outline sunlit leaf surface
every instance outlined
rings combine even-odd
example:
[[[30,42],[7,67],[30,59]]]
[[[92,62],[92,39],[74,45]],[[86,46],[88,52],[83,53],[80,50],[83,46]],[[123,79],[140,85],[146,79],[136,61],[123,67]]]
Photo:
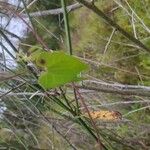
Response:
[[[41,52],[40,54],[36,55],[36,64],[46,70],[44,71],[46,72],[42,72],[40,77],[39,78],[39,84],[43,86],[46,89],[54,88],[58,86],[65,85],[63,84],[67,83],[80,80],[79,75],[82,71],[87,69],[88,68],[86,64],[82,62],[78,59],[72,56],[70,56],[62,52],[52,52],[54,53],[48,52]]]

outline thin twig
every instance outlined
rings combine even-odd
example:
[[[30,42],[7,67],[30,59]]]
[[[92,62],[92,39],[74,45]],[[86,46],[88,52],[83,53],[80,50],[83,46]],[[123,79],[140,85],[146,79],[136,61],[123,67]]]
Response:
[[[150,103],[150,100],[140,100],[138,101],[121,101],[117,102],[109,103],[98,105],[91,105],[87,106],[88,108],[99,107],[105,107],[117,105],[124,105],[128,104],[126,105],[131,104],[135,104],[142,103],[140,104],[145,103]],[[84,107],[80,107],[80,109],[84,109]]]
[[[4,97],[5,96],[14,90],[15,90],[19,88],[24,85],[25,85],[26,82],[22,83],[19,85],[13,88],[7,92],[1,95],[0,94],[0,98]]]
[[[144,110],[145,109],[150,108],[150,105],[144,107],[142,107],[138,109],[136,109],[125,114],[122,116],[127,116],[138,111]]]
[[[78,87],[73,84],[76,91],[83,105],[83,106],[88,114],[88,115],[95,130],[97,135],[96,139],[98,144],[99,144],[99,146],[100,150],[102,150],[102,148],[106,149],[107,150],[106,146],[102,143],[100,139],[99,132],[95,123],[90,113],[86,104],[87,103],[85,103],[83,98],[78,90]]]
[[[108,48],[108,47],[110,44],[114,34],[116,30],[116,29],[113,28],[113,30],[106,45],[105,44],[105,48],[103,54],[104,56],[106,52]]]
[[[132,11],[132,24],[134,36],[137,40],[138,39],[136,31],[135,22],[134,15]]]
[[[63,9],[61,8],[57,8],[59,9],[53,9],[49,10],[41,11],[30,13],[30,16],[33,17],[40,17],[50,15],[58,15],[63,13]],[[69,11],[69,12],[77,9],[81,7],[82,7],[82,5],[78,3],[74,3],[76,4],[73,4],[69,6],[67,6],[67,11]],[[22,14],[23,17],[27,17],[27,15],[26,14]]]

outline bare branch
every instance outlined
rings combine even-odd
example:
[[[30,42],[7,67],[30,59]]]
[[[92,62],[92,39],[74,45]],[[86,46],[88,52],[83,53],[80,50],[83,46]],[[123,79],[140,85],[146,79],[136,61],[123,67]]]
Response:
[[[150,97],[150,87],[148,86],[131,85],[125,85],[117,83],[113,84],[101,81],[98,81],[88,80],[84,82],[86,84],[82,86],[78,86],[79,88],[84,89],[99,91],[100,92],[113,93],[125,95],[130,95],[145,96]]]
[[[61,8],[57,8],[59,9],[54,9],[42,11],[34,12],[35,13],[30,13],[30,16],[33,17],[38,17],[50,15],[57,15],[63,13],[63,9]],[[67,11],[69,11],[67,12],[72,11],[81,7],[82,7],[82,5],[78,3],[74,3],[76,4],[73,4],[69,6],[67,6]],[[24,17],[29,17],[25,14],[21,15]]]
[[[80,90],[81,93],[88,93],[96,91],[101,92],[110,93],[114,93],[124,95],[130,95],[143,96],[150,97],[150,87],[148,86],[131,85],[126,85],[117,83],[111,84],[113,83],[109,83],[102,81],[87,80],[85,81],[83,86],[76,85]],[[13,93],[11,92],[6,95],[8,96],[20,96],[24,95],[29,96],[43,96],[46,94],[39,92],[35,93],[29,92]],[[2,91],[1,89],[0,93],[9,92],[7,91]],[[53,92],[50,92],[48,93],[52,95],[56,93]],[[72,91],[68,91],[68,93],[72,93]],[[1,97],[1,93],[0,95]]]

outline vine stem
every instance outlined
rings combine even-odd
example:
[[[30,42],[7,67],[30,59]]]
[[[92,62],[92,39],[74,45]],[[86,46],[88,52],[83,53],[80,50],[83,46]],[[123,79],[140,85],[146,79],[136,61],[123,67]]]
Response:
[[[71,39],[70,30],[68,17],[66,5],[66,0],[61,0],[62,7],[63,9],[64,23],[66,35],[66,40],[67,40],[66,42],[68,50],[70,55],[72,55],[72,46]],[[92,132],[94,131],[91,131],[85,122],[79,118],[78,120],[87,130],[96,140],[98,142],[100,150],[102,150],[102,148],[106,148],[105,149],[107,148],[102,144],[104,143],[101,143],[99,135],[96,127],[93,120],[91,119],[93,118],[89,118],[92,120],[93,127],[95,128],[95,131],[97,131],[97,136],[94,136],[96,135]],[[84,106],[87,108],[85,103],[83,101]],[[88,108],[87,110],[87,111],[90,116],[89,110],[88,112]],[[77,92],[79,91],[76,91],[78,95],[81,95]],[[82,97],[79,98],[82,100]],[[74,89],[75,90],[76,90],[75,86]],[[78,105],[77,106],[78,108]],[[76,117],[76,114],[75,115]]]
[[[64,16],[63,14],[64,18],[64,22],[66,35],[67,48],[69,52],[70,55],[72,55],[72,46],[71,39],[70,30],[68,18],[68,15],[66,7],[66,0],[61,0],[62,8],[63,8],[63,12]]]
[[[85,103],[83,98],[78,90],[78,89],[75,85],[74,83],[73,85],[74,87],[83,105],[83,106],[88,114],[89,117],[91,121],[93,128],[94,128],[97,135],[97,137],[95,138],[97,142],[99,145],[99,149],[102,150],[104,148],[106,150],[107,150],[107,149],[103,143],[101,142],[100,137],[98,132],[99,132],[95,123],[90,113],[86,104],[87,103]]]

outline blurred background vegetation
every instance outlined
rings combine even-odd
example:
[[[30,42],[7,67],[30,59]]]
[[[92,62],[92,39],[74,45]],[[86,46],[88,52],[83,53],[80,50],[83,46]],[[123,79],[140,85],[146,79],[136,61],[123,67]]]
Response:
[[[19,77],[22,78],[18,80],[14,79],[7,80],[0,82],[0,86],[5,92],[1,92],[0,99],[0,107],[6,107],[5,111],[2,113],[0,121],[0,149],[14,149],[21,150],[25,149],[58,150],[68,150],[75,149],[88,150],[99,149],[96,142],[80,125],[76,124],[74,120],[66,110],[59,106],[54,101],[44,97],[40,87],[37,84],[37,80],[33,73],[21,59],[17,58],[16,62],[19,63],[15,69],[7,67],[10,74],[14,72],[17,74],[23,72]],[[150,54],[144,51],[126,38],[120,33],[91,11],[84,6],[73,11],[68,12],[73,50],[73,54],[88,62],[90,68],[85,76],[89,79],[93,79],[104,81],[110,83],[119,83],[127,85],[133,85],[150,86]],[[106,110],[112,110],[120,112],[123,116],[123,120],[118,122],[105,122],[97,121],[97,126],[101,133],[101,140],[107,145],[108,149],[121,150],[135,149],[136,150],[146,150],[150,149],[150,118],[149,97],[133,96],[99,92],[87,93],[82,93],[90,111]],[[94,4],[125,30],[144,43],[150,49],[150,0],[132,0],[128,1],[124,0],[98,0]],[[31,17],[32,25],[35,31],[49,49],[56,51],[62,50],[67,52],[63,19],[63,14],[56,15],[48,15],[40,17]],[[43,47],[32,32],[28,30],[25,36],[19,41],[19,56],[23,57],[29,54],[32,47]],[[33,12],[61,8],[61,0],[38,0],[31,6],[27,10],[30,15]],[[71,101],[75,100],[73,90],[67,87],[63,87],[67,97]],[[73,0],[67,0],[67,6],[77,2]],[[18,94],[10,96],[12,92],[21,93],[20,95]],[[32,1],[26,1],[26,7]],[[60,99],[64,101],[64,97],[60,94]],[[115,106],[111,103],[117,103]],[[19,86],[20,88],[12,89]],[[54,89],[53,93],[56,94]],[[110,103],[113,105],[108,105]]]

